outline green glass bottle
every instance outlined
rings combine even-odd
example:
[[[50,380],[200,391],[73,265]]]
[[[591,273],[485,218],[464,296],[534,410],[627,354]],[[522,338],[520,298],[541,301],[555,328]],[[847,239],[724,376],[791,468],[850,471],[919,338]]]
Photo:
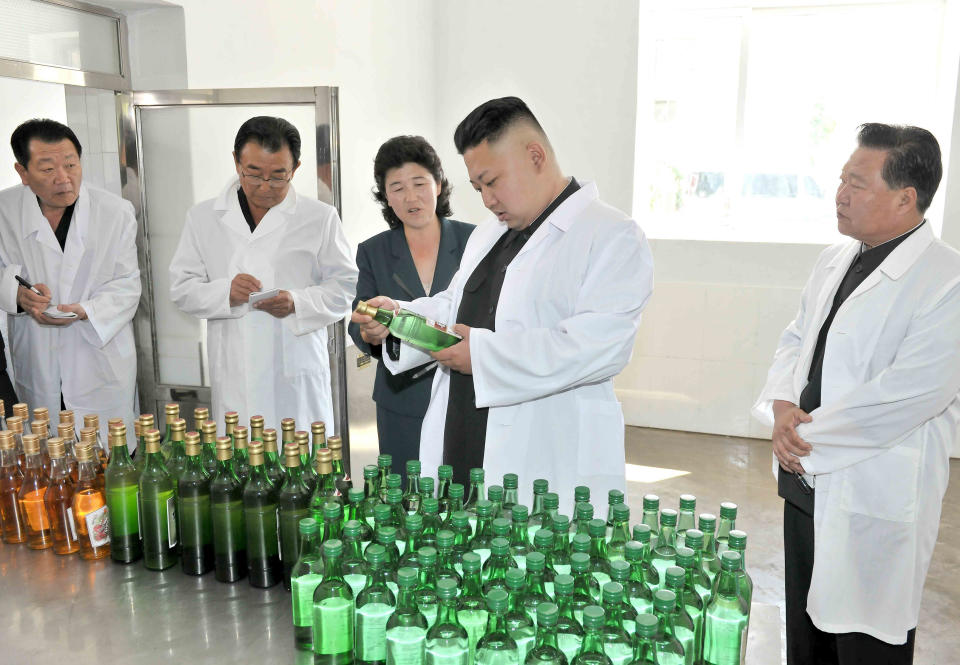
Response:
[[[526,558],[526,576],[524,593],[521,601],[523,607],[531,621],[536,617],[537,607],[542,603],[551,601],[546,591],[544,578],[545,574],[546,557],[540,552],[531,552]]]
[[[351,587],[355,596],[363,589],[366,581],[368,566],[364,558],[361,536],[362,526],[358,520],[349,520],[343,525],[342,540],[344,547],[344,552],[341,564],[345,580]]]
[[[558,574],[554,583],[554,593],[559,612],[557,625],[558,645],[569,662],[578,654],[584,636],[584,629],[575,616],[572,602],[574,591],[574,578],[568,574]]]
[[[685,535],[687,530],[692,529],[696,527],[695,517],[696,503],[696,496],[689,494],[681,494],[679,500],[679,507],[677,529],[677,544],[685,546]]]
[[[707,605],[712,595],[712,587],[708,576],[704,571],[702,561],[702,552],[704,537],[703,531],[692,528],[687,530],[685,537],[686,548],[678,548],[678,556],[677,563],[687,571],[688,585],[695,591],[702,601],[703,608]],[[692,567],[688,570],[686,565],[681,562],[680,555],[681,549],[689,549],[692,554]]]
[[[142,472],[146,459],[146,452],[145,433],[155,428],[155,422],[153,414],[141,414],[135,424],[139,426],[139,430],[136,434],[137,444],[136,448],[133,454],[134,465]]]
[[[630,581],[631,566],[626,560],[618,560],[610,563],[610,569],[611,581],[615,582],[621,586],[621,606],[620,611],[625,630],[629,633],[633,632],[633,624],[638,613],[634,607],[629,601],[628,588]]]
[[[423,546],[417,552],[417,559],[420,565],[419,572],[419,579],[415,594],[417,604],[430,626],[437,615],[438,601],[436,590],[436,576],[437,550],[429,546]]]
[[[245,484],[250,474],[248,455],[248,429],[244,426],[236,425],[233,432],[234,446],[232,464],[234,472],[241,484]]]
[[[249,445],[250,476],[244,487],[242,496],[247,549],[247,561],[249,581],[252,586],[260,588],[268,588],[280,582],[284,576],[279,554],[279,541],[277,503],[278,489],[268,476],[264,464],[263,442],[255,441]]]
[[[194,414],[194,426],[193,431],[195,431],[199,434],[202,430],[202,426],[209,418],[209,408],[204,406],[198,406],[194,408],[193,416]]]
[[[439,513],[444,520],[449,513],[449,488],[452,482],[453,472],[453,467],[450,465],[442,465],[438,467],[438,480],[436,490],[436,495],[439,505]]]
[[[475,662],[475,656],[476,644],[485,632],[488,616],[486,601],[483,595],[481,577],[481,560],[477,553],[469,552],[462,557],[463,575],[462,589],[458,601],[458,618],[468,633],[470,652],[469,663]]]
[[[290,443],[295,443],[296,433],[296,424],[295,419],[287,417],[281,419],[281,428],[280,437],[278,441],[278,447],[281,458],[281,464],[284,464],[283,457],[285,453],[285,446]]]
[[[454,534],[455,538],[453,548],[453,554],[455,562],[459,562],[463,554],[470,550],[470,545],[473,535],[469,520],[469,515],[462,509],[452,513],[449,528]]]
[[[509,600],[509,604],[506,619],[508,632],[517,644],[520,662],[524,661],[527,653],[533,646],[536,634],[533,621],[528,614],[523,604],[523,600],[526,589],[526,575],[522,569],[512,568],[507,570],[505,579]]]
[[[589,487],[584,485],[574,487],[574,503],[570,514],[576,517],[576,508],[578,503],[590,503],[591,492]]]
[[[434,497],[425,497],[422,502],[423,531],[421,538],[421,544],[435,546],[438,532],[441,528],[441,520],[439,514],[439,501]]]
[[[437,581],[437,595],[439,603],[437,615],[426,635],[426,665],[471,665],[468,632],[458,619],[457,583],[450,578]]]
[[[642,554],[639,564],[643,574],[643,578],[651,589],[651,593],[656,591],[659,580],[659,574],[652,564],[652,555],[651,532],[649,526],[645,524],[638,524],[633,526],[632,535],[634,541],[641,543],[642,547]]]
[[[392,472],[392,455],[388,454],[381,454],[377,456],[378,478],[378,495],[381,502],[386,502],[386,493],[388,489],[387,478]]]
[[[509,598],[507,592],[503,589],[498,588],[492,590],[487,594],[488,624],[485,634],[478,642],[476,646],[476,665],[517,665],[521,662],[517,643],[511,636],[507,627],[506,616],[509,605]]]
[[[131,563],[141,558],[143,554],[140,534],[141,530],[139,508],[139,472],[130,457],[126,437],[126,427],[121,423],[110,429],[109,438],[111,453],[104,475],[105,490],[110,524],[110,544],[111,560],[120,563]]]
[[[518,492],[518,488],[519,482],[517,474],[513,473],[508,473],[503,476],[503,482],[504,494],[503,499],[502,512],[509,514],[515,504],[519,503]]]
[[[490,544],[494,536],[492,526],[494,508],[494,504],[490,501],[486,499],[481,499],[473,503],[473,511],[477,518],[475,532],[468,545],[468,551],[476,551],[483,559],[489,556]]]
[[[588,527],[588,533],[591,541],[590,548],[590,568],[591,572],[601,587],[610,580],[608,563],[609,565],[608,555],[606,547],[606,523],[601,519],[594,519],[589,522]]]
[[[347,493],[352,486],[352,480],[346,472],[343,462],[342,445],[342,441],[340,436],[333,435],[328,438],[327,445],[331,453],[331,461],[333,472],[334,484],[337,490],[335,496],[336,501],[340,503],[344,502]]]
[[[247,573],[246,538],[243,504],[243,486],[236,474],[231,462],[234,451],[228,442],[221,441],[217,446],[218,465],[210,484],[211,515],[216,579],[221,582],[232,583],[244,578]]]
[[[437,541],[437,567],[436,578],[438,583],[444,579],[450,579],[459,587],[462,582],[462,577],[458,572],[455,565],[455,560],[456,556],[454,552],[453,547],[455,540],[455,534],[447,530],[442,530],[438,532]]]
[[[485,500],[485,473],[483,468],[472,468],[469,473],[470,479],[470,485],[462,508],[471,515],[476,515],[476,506],[478,501]]]
[[[324,571],[323,578],[314,590],[313,601],[313,641],[314,663],[318,665],[351,665],[354,660],[354,597],[350,587],[343,578],[341,563],[343,548],[341,541],[335,539],[323,542]]]
[[[676,595],[665,588],[656,592],[654,596],[654,614],[658,620],[658,628],[655,646],[657,662],[666,665],[684,665],[686,661],[686,655],[682,644],[675,633],[674,622],[674,613],[676,602]]]
[[[299,450],[301,462],[301,473],[303,481],[312,495],[318,481],[318,476],[313,468],[309,435],[306,431],[297,431],[295,434],[295,441]]]
[[[608,490],[608,505],[606,523],[606,527],[613,527],[614,523],[614,507],[618,505],[624,505],[624,494],[621,490],[615,489]]]
[[[420,483],[421,505],[422,507],[422,499],[431,498],[434,496],[434,478],[423,476],[421,474]]]
[[[491,540],[491,556],[483,565],[483,593],[488,596],[492,589],[506,589],[506,573],[508,569],[519,567],[511,554],[509,541],[498,537]]]
[[[387,585],[384,565],[386,553],[382,546],[374,544],[367,548],[365,555],[368,565],[368,574],[363,588],[356,597],[356,630],[355,661],[361,665],[382,665],[386,663],[387,655],[385,632],[387,621],[396,608],[396,597]]]
[[[589,556],[591,549],[591,539],[589,535],[584,533],[575,534],[571,542],[571,553],[584,553]]]
[[[364,497],[364,492],[362,488],[351,488],[348,492],[348,498],[349,500],[344,509],[344,521],[356,520],[360,525],[361,531],[361,542],[368,542],[372,540],[373,534],[373,530],[369,524],[361,517],[361,507]]]
[[[626,598],[637,613],[652,613],[653,605],[653,591],[646,573],[653,568],[647,568],[643,560],[644,548],[643,543],[633,540],[627,543],[624,550],[626,563],[630,565],[630,573],[628,582],[624,585]]]
[[[316,453],[318,450],[327,447],[325,423],[321,421],[314,421],[311,425],[312,446],[311,455],[311,459],[315,459]]]
[[[521,504],[516,504],[511,508],[512,524],[512,529],[510,543],[511,552],[520,567],[524,566],[525,558],[527,554],[532,548],[529,538],[529,526],[530,520],[527,507]]]
[[[166,465],[173,453],[172,444],[172,427],[173,422],[179,419],[179,403],[169,403],[164,406],[165,424],[165,430],[163,438],[161,442],[161,454]]]
[[[552,530],[552,525],[554,517],[558,514],[559,504],[559,494],[552,492],[547,492],[544,496],[543,502],[544,508],[543,516],[540,525],[542,529]]]
[[[643,613],[637,616],[636,625],[636,635],[634,643],[634,655],[630,665],[657,665],[656,654],[656,644],[655,640],[658,628],[658,623],[657,619],[653,614],[647,613]]]
[[[590,558],[588,554],[581,552],[576,552],[571,555],[571,574],[574,579],[574,590],[571,602],[576,618],[582,622],[582,613],[585,607],[596,602],[600,594],[599,584],[594,576],[590,572]]]
[[[331,454],[329,449],[324,448],[317,450],[315,466],[317,473],[317,480],[309,501],[309,508],[312,518],[322,521],[323,507],[330,502],[335,502],[336,488],[332,471]]]
[[[506,517],[500,517],[493,520],[491,528],[493,537],[495,538],[499,537],[504,538],[509,542],[512,534],[512,521]]]
[[[566,656],[560,649],[558,644],[557,625],[559,610],[556,604],[548,602],[538,604],[536,611],[537,627],[537,633],[534,646],[526,656],[525,665],[567,665],[568,661]]]
[[[407,483],[402,502],[404,510],[410,513],[416,513],[420,511],[421,491],[420,487],[421,465],[420,460],[407,460],[406,467]]]
[[[698,630],[693,618],[685,607],[684,594],[685,574],[682,568],[675,566],[669,566],[665,572],[665,588],[676,595],[676,599],[673,612],[674,634],[683,647],[685,656],[684,661],[685,665],[693,665],[696,658],[696,649],[698,634]]]
[[[400,556],[399,549],[396,543],[396,529],[391,526],[382,526],[375,530],[375,542],[381,545],[385,548],[387,556],[385,564],[388,580],[396,582],[397,575],[399,568],[399,560]]]
[[[235,411],[229,411],[224,414],[224,419],[225,425],[224,436],[229,438],[232,446],[235,446],[235,429],[238,425],[239,421],[239,414]]]
[[[403,552],[399,560],[399,567],[411,567],[419,570],[419,564],[417,560],[417,552],[421,546],[425,546],[422,542],[423,520],[422,516],[414,513],[406,516],[404,521],[406,540]]]
[[[650,539],[651,547],[655,547],[659,533],[659,515],[660,501],[659,496],[652,494],[648,494],[643,497],[643,511],[641,521],[642,524],[646,524],[650,529]]]
[[[197,576],[205,574],[214,567],[213,535],[212,531],[210,486],[211,478],[202,464],[200,443],[194,435],[185,446],[186,464],[177,485],[180,537],[180,550],[181,566],[184,573]]]
[[[747,541],[747,533],[741,530],[733,529],[728,533],[728,549],[740,553],[741,557],[740,568],[737,572],[737,581],[739,590],[747,605],[748,611],[748,615],[751,608],[753,585],[752,579],[746,570],[745,553]]]
[[[674,509],[664,508],[660,514],[661,523],[656,545],[651,556],[651,562],[658,574],[658,589],[663,588],[665,581],[665,572],[666,568],[675,564],[676,554],[676,546],[675,533],[677,513]]]
[[[601,636],[604,643],[604,651],[614,665],[625,665],[631,661],[633,656],[632,641],[625,628],[622,615],[623,605],[623,587],[617,582],[608,582],[602,586],[602,606],[605,616]]]
[[[299,524],[302,519],[312,516],[309,509],[311,497],[310,491],[303,479],[299,444],[291,442],[284,445],[284,459],[286,470],[286,475],[277,496],[280,536],[280,556],[283,569],[285,589],[290,589],[290,573],[300,550],[299,535]]]
[[[387,492],[386,504],[391,508],[393,525],[398,531],[398,538],[404,541],[406,537],[405,526],[405,519],[407,514],[402,505],[403,491],[398,488],[390,488]],[[391,474],[391,477],[396,477],[399,482],[400,476],[397,474]]]
[[[545,479],[535,479],[533,482],[533,502],[529,514],[529,525],[538,527],[542,526],[544,511],[544,496],[549,490],[549,482]]]
[[[216,470],[216,449],[217,427],[216,422],[212,420],[208,420],[202,426],[201,435],[202,453],[201,457],[203,466],[208,473],[211,474]]]
[[[703,545],[701,551],[701,559],[702,567],[710,582],[710,587],[712,588],[715,580],[721,569],[721,563],[717,552],[715,539],[716,523],[716,516],[710,513],[701,513],[698,517],[698,529],[704,534]]]
[[[374,526],[373,522],[374,510],[375,506],[382,503],[379,492],[378,469],[377,465],[366,465],[363,470],[364,484],[364,500],[362,504],[362,509],[363,519],[367,521],[370,526]],[[323,479],[323,472],[317,469],[321,476],[321,482]]]
[[[552,585],[554,579],[556,574],[553,564],[554,548],[554,531],[546,529],[540,529],[534,533],[534,538],[533,549],[527,556],[528,561],[531,554],[538,553],[544,557],[543,582],[547,585]],[[535,606],[531,611],[531,616],[535,615]]]
[[[684,578],[682,584],[682,590],[668,587],[676,592],[678,606],[682,605],[693,621],[695,631],[693,662],[698,663],[702,660],[703,624],[705,605],[703,600],[694,585],[692,573],[696,567],[694,551],[686,547],[678,548],[677,563],[684,573]],[[695,531],[689,528],[688,533]]]
[[[264,468],[268,477],[279,491],[285,477],[285,472],[279,457],[278,448],[277,431],[271,428],[263,429]]]
[[[550,561],[551,567],[556,574],[569,574],[570,568],[570,519],[567,515],[558,514],[554,519],[552,530],[554,534],[553,547],[553,554]]]
[[[580,534],[589,535],[589,522],[594,519],[594,508],[592,504],[580,502],[576,506],[574,515],[575,521],[574,535]]]
[[[626,543],[631,538],[629,530],[630,508],[623,503],[615,504],[611,507],[612,531],[607,547],[607,556],[609,561],[624,560],[624,550]]]
[[[721,570],[716,592],[705,610],[703,660],[706,665],[737,665],[744,662],[749,618],[747,605],[739,590],[736,573],[740,566],[740,553],[728,550],[721,555]]]
[[[736,522],[738,507],[736,503],[730,502],[722,502],[720,509],[720,519],[717,528],[715,541],[717,554],[720,555],[727,549],[729,535],[730,531],[736,529]]]
[[[172,478],[178,481],[186,465],[185,442],[185,433],[186,423],[184,419],[176,418],[170,423],[168,427],[170,431],[170,440],[168,448],[169,453],[169,457],[166,458],[165,465]]]
[[[452,528],[453,515],[463,511],[464,488],[462,484],[458,483],[450,483],[448,487],[447,496],[446,512],[442,524],[442,528]]]
[[[415,594],[419,579],[417,571],[409,568],[401,568],[397,573],[398,592],[396,609],[389,618],[386,626],[387,660],[388,665],[422,665],[425,661],[426,633],[428,628],[428,622],[417,605]]]
[[[303,518],[298,525],[300,536],[300,550],[296,561],[291,570],[291,593],[295,648],[302,651],[313,651],[313,598],[315,590],[322,578],[323,567],[317,522],[311,518]]]
[[[265,424],[264,417],[260,415],[255,415],[250,417],[249,443],[253,443],[255,441],[263,442],[263,435]]]
[[[605,619],[605,613],[601,607],[594,605],[588,605],[583,611],[583,621],[585,632],[580,650],[573,660],[571,665],[613,665],[611,659],[606,655],[602,635]]]
[[[342,517],[342,509],[341,504],[328,501],[323,507],[321,513],[323,522],[321,528],[321,535],[322,541],[333,539],[342,539],[343,522]]]
[[[392,335],[408,343],[427,351],[438,351],[453,345],[461,341],[460,337],[447,329],[445,325],[404,309],[393,311],[377,308],[369,305],[364,301],[358,301],[356,309],[358,313],[370,316],[387,327]]]
[[[385,526],[397,527],[396,519],[392,509],[387,503],[379,503],[374,508],[374,526],[375,530]]]
[[[163,570],[177,564],[176,546],[178,542],[176,503],[173,481],[164,466],[160,449],[160,432],[155,429],[150,429],[143,435],[146,453],[144,467],[139,479],[140,507],[142,518],[142,529],[144,560],[146,568],[154,570]]]
[[[499,485],[492,485],[487,488],[487,498],[493,505],[493,510],[491,516],[492,520],[500,517],[503,509],[503,504],[504,488]]]

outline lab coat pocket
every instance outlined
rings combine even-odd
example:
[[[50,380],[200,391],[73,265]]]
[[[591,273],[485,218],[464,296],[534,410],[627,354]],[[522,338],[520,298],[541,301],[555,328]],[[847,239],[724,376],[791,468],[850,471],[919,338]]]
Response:
[[[301,335],[290,334],[288,330],[283,330],[282,334],[283,366],[284,376],[290,378],[307,373],[317,373],[328,366],[328,360],[326,344],[327,338],[325,332],[321,330]]]
[[[878,519],[900,522],[912,522],[916,519],[918,506],[917,495],[921,452],[916,449],[900,445],[844,470],[844,478],[841,491],[840,506],[843,510]]]
[[[599,399],[586,399],[578,397],[576,403],[578,414],[578,429],[577,452],[578,476],[597,476],[618,475],[622,477],[625,462],[624,441],[624,420],[619,402]]]

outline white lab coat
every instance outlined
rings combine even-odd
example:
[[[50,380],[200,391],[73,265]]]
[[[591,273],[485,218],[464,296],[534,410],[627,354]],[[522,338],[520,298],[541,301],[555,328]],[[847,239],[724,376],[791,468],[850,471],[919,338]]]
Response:
[[[137,225],[130,203],[108,192],[82,184],[64,249],[59,244],[30,187],[21,185],[0,191],[0,308],[8,313],[11,352],[18,398],[32,407],[45,406],[54,423],[60,410],[61,390],[66,408],[74,410],[78,424],[86,413],[97,413],[105,442],[108,418],[122,417],[131,433],[136,411],[136,357],[132,321],[139,302],[141,287],[136,248]],[[17,314],[17,283],[14,276],[19,274],[29,282],[46,284],[52,290],[52,305],[80,303],[89,318],[63,327],[41,325],[25,313]]]
[[[575,485],[589,485],[595,498],[602,503],[609,489],[625,490],[624,420],[612,381],[629,360],[642,312],[652,291],[653,265],[648,243],[640,227],[621,212],[600,201],[595,183],[586,183],[545,219],[507,268],[496,313],[495,332],[477,328],[471,331],[470,348],[477,407],[489,407],[484,460],[488,483],[498,483],[507,471],[519,474],[521,501],[530,506],[533,479],[545,478],[559,495],[561,507],[572,505]],[[508,226],[492,219],[479,227],[470,237],[458,270],[446,291],[405,304],[411,311],[453,325],[466,281]],[[420,453],[425,475],[434,475],[441,461],[449,385],[449,369],[442,367],[434,376],[431,399],[422,427]],[[385,354],[383,360],[394,374],[425,363],[430,356],[404,343],[397,363]]]
[[[922,590],[937,536],[942,500],[949,476],[949,457],[960,417],[960,254],[935,237],[927,222],[898,246],[840,307],[828,333],[824,355],[821,407],[812,411],[812,423],[799,425],[798,434],[814,448],[810,455],[801,459],[804,469],[816,479],[814,566],[806,611],[819,629],[833,633],[862,632],[892,644],[904,644],[908,630],[917,626]],[[772,401],[780,399],[796,404],[805,385],[815,344],[840,282],[859,249],[859,241],[829,247],[821,255],[804,290],[798,315],[784,331],[764,388],[752,412],[766,425],[773,425]]]
[[[218,197],[198,204],[188,212],[180,242],[170,266],[170,297],[183,312],[207,320],[207,346],[212,392],[213,417],[220,423],[226,411],[238,411],[242,423],[257,413],[264,416],[267,427],[279,428],[280,419],[293,416],[302,430],[318,419],[326,424],[328,434],[334,431],[326,326],[345,317],[355,295],[358,271],[334,207],[297,194],[292,187],[282,202],[269,210],[252,233],[241,211],[237,195],[239,183],[234,177]],[[296,311],[281,320],[244,304],[231,308],[229,301],[231,280],[239,273],[248,273],[260,280],[264,291],[276,288],[291,292]]]

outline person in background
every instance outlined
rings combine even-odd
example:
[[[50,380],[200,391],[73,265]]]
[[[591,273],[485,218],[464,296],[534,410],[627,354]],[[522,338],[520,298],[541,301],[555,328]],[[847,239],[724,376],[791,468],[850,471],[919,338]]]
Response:
[[[4,407],[0,414],[0,418],[5,417],[8,407],[18,402],[15,390],[8,373],[7,362],[5,350],[4,335],[0,333],[0,400],[2,400]],[[0,317],[0,321],[4,321],[4,317]]]
[[[911,664],[922,591],[938,532],[942,501],[949,476],[949,455],[960,425],[960,254],[937,238],[925,216],[942,176],[940,148],[933,134],[921,128],[870,123],[860,127],[857,147],[841,171],[836,204],[839,231],[853,240],[823,250],[803,291],[798,314],[783,333],[764,388],[754,408],[754,416],[772,428],[773,467],[784,502],[784,526],[787,656],[789,665]]]
[[[424,138],[417,136],[398,136],[387,141],[381,146],[374,161],[374,196],[390,229],[359,244],[357,254],[359,273],[354,309],[359,300],[385,295],[400,300],[412,300],[444,291],[458,268],[468,239],[475,226],[450,219],[450,186],[436,152]],[[434,370],[414,369],[393,375],[379,362],[372,396],[377,405],[377,423],[380,454],[392,454],[394,471],[405,476],[405,461],[419,459],[421,425],[428,406]],[[359,349],[380,360],[385,346],[398,354],[399,340],[392,336],[368,340],[358,324],[352,322],[348,331]]]
[[[131,204],[116,195],[83,184],[80,141],[69,127],[50,119],[32,119],[20,125],[10,138],[22,184],[0,191],[0,308],[8,313],[9,335],[17,396],[31,408],[46,407],[53,418],[63,408],[74,410],[77,423],[88,413],[98,413],[104,438],[108,419],[121,416],[131,430],[136,411],[136,357],[132,321],[139,302],[141,287],[136,248],[137,225]],[[30,289],[17,281],[18,276],[34,287]]]
[[[571,504],[575,485],[589,485],[598,497],[612,489],[625,490],[624,420],[612,382],[629,360],[642,313],[652,291],[653,261],[644,233],[631,218],[600,200],[596,185],[564,175],[548,137],[527,105],[515,96],[487,101],[467,115],[457,128],[453,139],[465,163],[471,184],[494,215],[471,235],[459,269],[446,290],[402,305],[420,315],[452,324],[463,341],[431,355],[403,342],[397,359],[383,358],[390,371],[397,374],[437,359],[442,368],[435,375],[421,434],[421,459],[428,476],[441,464],[453,464],[456,482],[468,483],[469,468],[482,466],[493,481],[512,471],[519,475],[522,502],[529,506],[533,479],[546,478],[564,506]],[[384,339],[387,329],[369,317],[354,312],[353,319],[371,340]],[[392,298],[371,299],[377,307],[397,307]]]
[[[300,163],[301,138],[297,129],[283,118],[260,116],[247,120],[239,129],[234,142],[233,161],[236,172],[217,198],[201,202],[188,211],[180,241],[170,265],[170,297],[183,312],[207,320],[208,354],[211,378],[213,417],[220,424],[226,411],[237,411],[242,423],[254,415],[263,415],[268,427],[278,427],[283,417],[295,417],[298,428],[307,429],[313,421],[324,421],[328,433],[335,433],[326,326],[344,318],[356,291],[357,270],[335,207],[297,193],[290,183]],[[277,289],[277,294],[250,304],[251,294]]]

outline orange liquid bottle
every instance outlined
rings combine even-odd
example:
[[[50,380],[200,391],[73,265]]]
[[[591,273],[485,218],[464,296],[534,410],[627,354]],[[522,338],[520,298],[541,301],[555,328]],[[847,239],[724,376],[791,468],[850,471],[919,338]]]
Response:
[[[97,470],[100,464],[97,458],[96,439],[92,441],[81,441],[77,449],[79,479],[74,489],[73,502],[73,511],[76,521],[80,545],[80,556],[86,560],[95,560],[107,557],[110,553],[110,531],[109,516],[102,479],[98,479]]]
[[[17,458],[17,462],[22,476],[24,471],[25,454],[24,453],[22,438],[23,432],[23,420],[20,416],[14,415],[7,419],[8,430],[13,434],[15,442],[15,454]]]
[[[64,460],[66,460],[72,482],[76,484],[78,476],[78,465],[74,450],[75,442],[75,434],[73,422],[62,422],[58,426],[58,436],[64,440],[65,448]],[[60,413],[63,420],[63,414],[70,414],[69,418],[72,421],[72,411],[64,411]]]
[[[51,468],[48,488],[44,497],[44,503],[51,524],[53,540],[54,553],[61,555],[73,554],[80,550],[79,540],[73,510],[73,499],[74,489],[65,455],[65,441],[59,437],[54,437],[48,441],[48,448],[51,458]]]
[[[39,420],[35,417],[30,425],[32,433],[38,437],[40,452],[41,465],[44,473],[49,478],[50,468],[50,461],[48,449],[49,429],[48,421],[44,420]],[[42,411],[45,413],[46,409],[39,408],[34,410],[35,414]]]
[[[48,486],[48,479],[42,468],[39,437],[33,434],[23,435],[23,443],[25,452],[24,475],[18,497],[18,501],[25,521],[28,547],[38,550],[50,548],[53,544],[53,532],[44,501]]]
[[[9,431],[0,431],[0,525],[4,542],[15,544],[26,542],[26,533],[24,519],[17,496],[22,482],[22,475],[18,464],[13,434]]]

